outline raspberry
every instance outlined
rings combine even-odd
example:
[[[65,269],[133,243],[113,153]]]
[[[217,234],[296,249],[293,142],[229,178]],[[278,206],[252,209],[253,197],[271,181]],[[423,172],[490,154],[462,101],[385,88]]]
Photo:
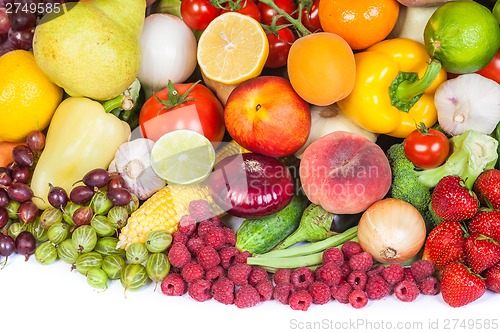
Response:
[[[221,218],[217,215],[213,215],[213,216],[209,218],[209,221],[214,225],[212,226],[218,227],[222,227],[225,225],[222,222]]]
[[[216,281],[213,284],[211,288],[212,293],[212,297],[217,301],[223,304],[232,304],[234,301],[234,295],[235,287],[232,281],[225,277],[221,277]]]
[[[325,249],[322,256],[322,263],[323,265],[330,262],[333,262],[339,266],[341,266],[344,261],[344,256],[343,252],[339,249],[335,247]]]
[[[363,252],[362,248],[361,247],[358,242],[352,241],[346,241],[341,247],[341,249],[344,255],[344,260],[348,260],[354,255]]]
[[[198,222],[205,220],[209,220],[208,219],[214,216],[209,204],[206,200],[201,199],[199,200],[194,200],[189,203],[188,208],[189,215],[191,216]]]
[[[222,266],[218,265],[214,267],[207,270],[206,269],[205,275],[205,279],[211,282],[213,282],[217,280],[222,277],[225,277],[226,273],[225,269]]]
[[[440,291],[440,284],[439,280],[435,277],[434,276],[430,276],[418,282],[418,287],[421,293],[425,295],[437,295]]]
[[[161,290],[164,295],[171,296],[179,296],[183,295],[186,291],[186,284],[181,275],[176,273],[169,273],[163,280],[161,284]]]
[[[192,216],[188,215],[183,215],[185,216],[182,216],[179,222],[178,231],[183,233],[189,236],[193,235],[196,230],[197,225],[195,220]]]
[[[404,278],[404,268],[401,264],[397,263],[394,263],[384,269],[381,274],[382,276],[389,284],[394,285],[403,280]]]
[[[223,229],[225,233],[226,245],[231,246],[235,246],[236,242],[236,234],[231,228],[225,227]]]
[[[350,266],[348,261],[345,261],[340,267],[341,275],[341,279],[346,281],[349,275],[352,271],[352,270]]]
[[[347,281],[343,280],[337,285],[334,285],[330,287],[330,291],[333,298],[337,300],[340,303],[345,304],[349,303],[349,296],[352,291],[353,290],[351,286]]]
[[[257,284],[256,283],[255,288],[259,293],[261,302],[262,301],[266,301],[271,299],[274,291],[274,286],[270,279],[266,279],[268,280],[263,280]]]
[[[289,305],[291,309],[296,310],[306,311],[312,303],[312,297],[307,290],[296,290],[291,293],[289,300]]]
[[[243,251],[238,254],[235,259],[235,263],[247,263],[247,258],[252,256],[250,252],[248,251]]]
[[[181,273],[182,278],[188,283],[192,283],[197,281],[203,278],[205,273],[204,269],[198,263],[192,262],[190,262],[183,266]]]
[[[177,267],[181,268],[182,267],[186,264],[191,261],[191,254],[185,245],[181,243],[176,243],[171,246],[169,251],[168,254],[168,258],[170,262],[171,265]]]
[[[315,304],[325,304],[329,302],[331,298],[331,295],[330,288],[326,283],[318,281],[316,281],[312,283],[308,289],[308,291],[312,297],[312,302]]]
[[[296,290],[307,289],[314,281],[314,274],[312,270],[310,268],[306,267],[299,267],[301,268],[294,269],[291,274],[290,279],[290,280],[292,284]]]
[[[199,249],[205,245],[205,241],[201,237],[197,236],[191,236],[193,237],[189,238],[186,244],[186,246],[191,253],[191,254],[195,255],[198,253]]]
[[[367,252],[361,252],[350,257],[349,261],[349,265],[352,270],[368,271],[372,266],[373,264],[373,260],[371,254]]]
[[[205,241],[206,244],[213,247],[214,249],[218,250],[225,246],[226,242],[226,234],[223,229],[224,228],[218,227],[211,227],[202,237]]]
[[[218,252],[212,247],[207,245],[200,248],[197,254],[197,259],[199,264],[205,269],[209,269],[214,267],[220,264],[221,260],[219,255]]]
[[[235,296],[234,304],[239,308],[245,308],[252,307],[256,305],[260,302],[260,295],[258,291],[252,286],[248,284],[242,286],[236,291]]]
[[[177,231],[172,234],[172,244],[179,243],[186,245],[189,238],[188,235],[182,232]]]
[[[261,282],[264,281],[269,280],[269,277],[267,271],[261,267],[256,266],[252,266],[251,272],[250,273],[248,277],[248,283],[253,286],[255,286]]]
[[[422,280],[427,277],[432,275],[435,271],[435,267],[433,263],[427,260],[420,260],[413,262],[410,267],[411,271],[411,272],[416,281],[418,281]]]
[[[383,265],[376,265],[371,268],[371,269],[366,272],[368,277],[373,276],[371,275],[376,275],[380,274],[385,270],[385,266]]]
[[[365,289],[365,291],[369,299],[376,300],[381,299],[388,295],[391,291],[391,287],[389,283],[380,275],[376,275],[369,277]]]
[[[204,220],[198,223],[197,231],[197,235],[200,237],[204,238],[208,231],[215,227],[214,226],[209,220]]]
[[[361,290],[353,290],[349,295],[349,302],[351,306],[357,309],[362,308],[367,305],[368,301],[368,297],[365,291]]]
[[[278,268],[273,275],[273,280],[275,284],[286,283],[290,283],[290,277],[292,270],[287,268]]]
[[[233,247],[226,247],[219,250],[219,254],[221,258],[221,266],[226,269],[227,269],[235,263],[236,258],[240,252],[237,248]]]
[[[331,262],[326,264],[319,266],[315,271],[316,280],[323,282],[330,286],[339,284],[342,279],[342,272],[341,268],[334,263]]]
[[[416,283],[411,281],[405,280],[404,280],[400,282],[394,287],[394,293],[396,297],[400,300],[404,302],[411,302],[415,300],[418,296],[420,293],[420,291]]]
[[[410,281],[415,282],[415,279],[413,275],[410,267],[404,267],[404,279]]]
[[[208,300],[212,298],[211,287],[211,283],[206,280],[202,279],[188,285],[188,293],[190,297],[199,302],[203,302]]]
[[[238,263],[228,268],[227,277],[233,281],[235,285],[240,286],[248,284],[248,278],[253,267],[247,264]]]
[[[351,286],[354,290],[363,290],[365,289],[368,278],[366,273],[367,272],[354,270],[349,275],[347,281]]]
[[[289,304],[289,299],[291,294],[294,289],[292,283],[288,283],[284,282],[286,283],[279,283],[275,285],[273,293],[273,298],[279,301],[280,303],[285,304]]]

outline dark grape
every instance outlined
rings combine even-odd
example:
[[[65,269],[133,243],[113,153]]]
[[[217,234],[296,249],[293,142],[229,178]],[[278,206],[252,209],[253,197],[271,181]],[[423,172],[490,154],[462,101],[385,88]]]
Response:
[[[48,201],[54,208],[62,209],[62,208],[66,207],[67,204],[69,200],[66,190],[62,187],[54,186],[51,184],[49,184]]]
[[[7,224],[9,221],[9,217],[7,209],[4,207],[0,207],[0,229],[4,228]]]
[[[89,206],[84,206],[79,208],[74,212],[72,217],[74,222],[76,226],[87,225],[89,225],[92,219],[94,214],[92,210]]]
[[[7,192],[9,196],[11,199],[22,203],[23,202],[30,200],[33,198],[34,194],[30,187],[24,183],[20,183],[14,182],[9,186]]]
[[[108,183],[110,179],[110,176],[107,170],[101,168],[97,168],[88,172],[83,178],[82,180],[84,184],[92,188],[96,187],[99,188],[105,187]]]
[[[12,181],[11,174],[11,170],[8,169],[4,167],[0,167],[0,185],[7,186],[9,186],[10,185]]]
[[[70,200],[75,203],[78,204],[83,204],[87,202],[93,197],[94,193],[93,189],[89,187],[84,185],[80,185],[73,188],[70,192]]]
[[[10,28],[10,20],[5,8],[0,8],[0,34],[7,34]]]
[[[10,17],[10,22],[11,28],[15,31],[19,31],[34,28],[36,24],[36,16],[35,14],[28,11],[24,11],[20,10],[21,11],[14,12]]]
[[[112,189],[108,190],[107,195],[108,199],[112,201],[115,206],[125,206],[129,204],[132,199],[131,193],[126,189],[124,188],[114,188],[116,189]]]
[[[4,266],[7,262],[7,258],[15,251],[15,243],[14,239],[10,236],[8,235],[0,234],[0,256],[6,257],[6,258],[3,264]]]
[[[29,200],[29,201],[22,202],[18,209],[17,213],[20,221],[26,223],[32,223],[36,218],[38,214],[38,208],[35,203]]]
[[[16,182],[25,183],[25,185],[29,181],[31,174],[30,168],[27,166],[17,166],[11,171],[12,176],[12,180]]]
[[[14,161],[17,165],[22,166],[27,166],[29,167],[33,165],[34,161],[34,156],[33,152],[28,146],[24,145],[18,145],[12,149],[12,156]]]
[[[0,207],[4,207],[9,203],[10,199],[5,189],[0,188]]]
[[[29,50],[31,49],[32,45],[33,38],[34,32],[34,28],[24,30],[20,31],[14,31],[11,29],[8,34],[8,38],[18,49]]]
[[[15,240],[15,245],[16,251],[20,254],[25,256],[25,260],[27,261],[29,257],[36,249],[36,240],[35,238],[30,232],[26,231],[21,231],[17,236]]]
[[[108,189],[120,188],[124,188],[126,187],[126,183],[122,176],[118,175],[112,175],[108,183]]]
[[[45,146],[45,136],[42,132],[38,131],[32,131],[27,135],[26,139],[26,143],[31,150],[34,151],[41,151]]]
[[[1,33],[0,36],[0,44],[3,44],[6,40],[7,42],[8,36],[8,34],[6,33]]]
[[[0,56],[4,55],[5,54],[14,50],[16,50],[16,46],[8,39],[7,40],[0,44]]]

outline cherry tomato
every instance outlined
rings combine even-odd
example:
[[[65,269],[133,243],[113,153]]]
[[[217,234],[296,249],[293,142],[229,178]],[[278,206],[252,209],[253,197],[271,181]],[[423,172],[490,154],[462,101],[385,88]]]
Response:
[[[258,5],[261,15],[261,22],[266,25],[271,25],[272,23],[273,16],[277,15],[277,12],[275,10],[261,2],[259,2]],[[281,9],[292,16],[296,19],[297,13],[296,14],[297,6],[294,0],[274,0],[274,3]],[[283,17],[279,17],[281,18],[277,19],[276,25],[281,25],[290,23],[289,21]]]
[[[485,77],[495,81],[500,84],[500,48],[490,63],[480,70],[475,73],[477,73]]]
[[[228,9],[223,9],[220,14],[231,11],[235,11],[249,16],[253,18],[259,22],[261,21],[261,14],[259,8],[255,2],[251,0],[231,0],[223,5]]]
[[[319,0],[314,0],[314,1],[309,9],[308,9],[304,7],[302,11],[302,17],[301,15],[303,25],[310,31],[313,32],[317,32],[322,30],[322,29],[319,18]]]
[[[449,141],[445,134],[433,128],[425,128],[419,127],[408,135],[405,139],[403,144],[406,157],[417,167],[425,169],[437,167],[444,163],[448,156],[449,152]]]
[[[139,124],[142,136],[155,141],[164,134],[171,131],[179,129],[190,129],[206,136],[215,146],[222,141],[225,132],[225,128],[223,114],[223,106],[210,89],[203,85],[197,84],[188,92],[194,83],[182,83],[174,85],[157,92],[146,100],[141,109],[139,116]],[[183,99],[176,102],[176,99],[182,96]],[[177,90],[177,96],[172,92]],[[169,108],[169,103],[174,105]],[[157,99],[162,99],[162,103]]]
[[[269,54],[266,62],[264,67],[271,68],[278,68],[286,65],[289,52],[292,44],[296,38],[292,30],[288,27],[283,27],[275,33],[271,32],[267,33],[267,36],[269,44]]]
[[[220,15],[221,9],[217,8],[211,4],[210,5],[210,0],[183,0],[181,3],[181,16],[184,22],[192,29],[201,31],[205,29],[211,21]]]

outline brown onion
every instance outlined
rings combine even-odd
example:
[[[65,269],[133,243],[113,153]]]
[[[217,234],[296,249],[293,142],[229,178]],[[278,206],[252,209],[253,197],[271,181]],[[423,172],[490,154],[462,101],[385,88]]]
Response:
[[[359,222],[357,233],[358,241],[364,251],[369,252],[376,261],[382,263],[398,263],[406,261],[417,254],[424,244],[426,233],[426,226],[423,218],[414,206],[402,200],[392,198],[388,198],[379,201],[371,205],[363,214]]]

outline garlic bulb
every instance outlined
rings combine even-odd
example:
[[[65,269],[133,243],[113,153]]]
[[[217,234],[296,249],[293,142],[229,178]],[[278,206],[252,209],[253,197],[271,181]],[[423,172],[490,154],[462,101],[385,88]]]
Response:
[[[151,150],[155,141],[144,138],[139,138],[134,140],[124,143],[117,150],[114,158],[108,167],[108,171],[119,173],[125,181],[127,189],[134,194],[141,200],[145,200],[151,196],[166,185],[165,181],[157,176],[151,168],[150,157]]]

